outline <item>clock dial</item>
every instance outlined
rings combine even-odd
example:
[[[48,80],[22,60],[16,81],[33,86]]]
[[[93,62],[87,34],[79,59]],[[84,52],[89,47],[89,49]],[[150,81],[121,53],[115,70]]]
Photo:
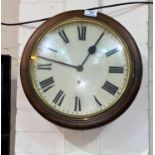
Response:
[[[79,129],[83,129],[95,127],[109,123],[119,116],[129,107],[136,96],[140,86],[142,73],[142,66],[140,54],[137,46],[133,38],[123,26],[113,19],[99,12],[96,17],[86,17],[83,10],[76,10],[62,13],[51,18],[40,26],[32,35],[26,45],[22,57],[20,69],[21,79],[25,93],[33,107],[43,116],[50,121],[62,126]]]
[[[42,100],[44,100],[45,104],[56,111],[72,117],[95,115],[104,111],[113,106],[123,93],[125,88],[126,88],[130,73],[130,63],[128,50],[117,34],[113,32],[105,25],[86,20],[71,20],[57,26],[49,30],[38,42],[31,56],[31,76],[36,91]],[[64,63],[70,65],[77,66],[74,68],[62,64]],[[83,60],[87,60],[82,65]],[[78,70],[81,65],[82,70]]]

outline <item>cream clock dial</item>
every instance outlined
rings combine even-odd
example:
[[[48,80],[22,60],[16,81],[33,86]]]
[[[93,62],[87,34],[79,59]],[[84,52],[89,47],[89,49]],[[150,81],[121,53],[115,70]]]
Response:
[[[129,56],[127,48],[125,46],[118,36],[105,26],[103,26],[94,22],[90,22],[86,20],[80,21],[78,19],[73,21],[68,21],[48,31],[38,43],[32,55],[31,59],[32,79],[37,91],[40,96],[50,108],[53,108],[67,115],[76,116],[94,115],[99,112],[101,112],[112,106],[119,98],[122,94],[126,86],[130,72]],[[95,52],[89,55],[91,47],[95,47],[94,51]],[[88,55],[90,57],[84,62]],[[72,66],[67,66],[61,63],[67,64]]]
[[[52,18],[44,24],[32,35],[25,48],[21,64],[21,77],[25,92],[31,103],[44,117],[53,122],[67,127],[76,128],[86,128],[98,126],[109,122],[119,116],[130,105],[136,94],[140,85],[142,68],[141,65],[141,60],[138,49],[133,39],[127,31],[118,23],[109,17],[102,14],[99,14],[97,18],[86,17],[83,15],[83,11],[71,11],[56,16]],[[25,67],[25,61],[29,64]]]

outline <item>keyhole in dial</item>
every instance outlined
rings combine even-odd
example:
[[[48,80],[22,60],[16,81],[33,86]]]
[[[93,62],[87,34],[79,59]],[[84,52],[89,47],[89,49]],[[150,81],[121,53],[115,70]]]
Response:
[[[80,84],[82,82],[79,80],[78,79],[77,84]]]

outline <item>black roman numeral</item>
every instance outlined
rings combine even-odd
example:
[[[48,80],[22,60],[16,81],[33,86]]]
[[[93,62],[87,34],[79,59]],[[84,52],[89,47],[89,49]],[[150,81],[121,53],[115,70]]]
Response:
[[[62,30],[58,32],[63,41],[67,44],[68,42],[69,44],[69,40],[65,32],[63,31],[65,30]]]
[[[102,105],[98,99],[94,96],[94,98],[96,102],[99,106],[103,106]]]
[[[63,91],[61,89],[57,94],[55,98],[54,97],[53,102],[57,104],[57,102],[60,107],[64,99],[65,95]]]
[[[38,64],[37,67],[37,69],[50,70],[52,69],[52,64]]]
[[[79,26],[77,27],[79,40],[86,40],[86,26]]]
[[[75,98],[75,104],[74,111],[81,111],[81,103],[80,98],[76,97]]]
[[[123,73],[124,71],[124,67],[122,66],[109,66],[109,73]]]
[[[118,89],[118,87],[107,81],[106,81],[102,87],[102,89],[103,89],[112,94],[113,95],[115,95]]]
[[[40,82],[40,85],[44,92],[45,92],[54,86],[54,81],[53,77],[50,77]]]
[[[112,55],[117,52],[118,52],[118,49],[116,48],[113,49],[108,52],[104,54],[108,57]]]

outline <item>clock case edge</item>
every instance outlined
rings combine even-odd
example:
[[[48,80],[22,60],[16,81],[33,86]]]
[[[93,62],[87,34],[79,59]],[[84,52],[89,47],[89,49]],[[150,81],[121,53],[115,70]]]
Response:
[[[74,11],[70,11],[59,14],[51,18],[47,21],[45,22],[32,34],[25,47],[23,53],[20,66],[20,70],[21,82],[25,93],[32,106],[44,117],[51,122],[64,127],[75,129],[88,129],[98,127],[105,124],[109,123],[117,118],[128,109],[128,108],[132,103],[136,96],[140,87],[142,75],[142,62],[139,49],[130,33],[118,22],[112,18],[104,14],[100,13],[99,12],[97,16],[95,19],[96,20],[107,24],[119,34],[126,43],[128,48],[129,48],[132,60],[132,76],[130,77],[130,81],[127,87],[127,91],[123,94],[122,98],[119,99],[116,104],[102,114],[92,117],[85,119],[80,119],[69,117],[59,114],[54,111],[51,111],[51,109],[43,104],[38,98],[37,94],[35,92],[30,79],[29,64],[30,56],[32,49],[33,49],[37,39],[44,31],[52,25],[56,25],[56,24],[61,22],[59,21],[66,20],[72,18],[83,18],[92,19],[94,20],[94,17],[88,17],[84,16],[84,10],[72,10]]]

